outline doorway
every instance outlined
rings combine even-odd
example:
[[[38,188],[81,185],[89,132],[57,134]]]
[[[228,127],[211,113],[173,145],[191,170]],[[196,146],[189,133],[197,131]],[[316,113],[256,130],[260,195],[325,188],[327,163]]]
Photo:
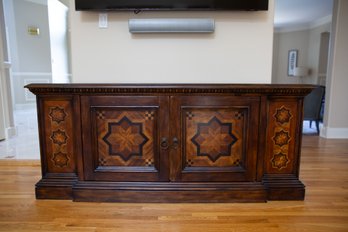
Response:
[[[4,18],[1,32],[3,40],[1,52],[8,51],[3,60],[7,62],[8,72],[3,72],[2,82],[0,82],[1,88],[7,90],[7,96],[3,97],[2,103],[8,104],[4,107],[6,112],[0,115],[5,115],[4,119],[0,118],[3,122],[5,132],[11,128],[15,133],[5,133],[6,140],[0,143],[0,154],[5,158],[39,158],[39,152],[37,128],[36,109],[36,97],[23,87],[30,83],[69,83],[71,79],[70,62],[70,48],[69,44],[70,37],[68,27],[68,12],[69,8],[68,1],[50,0],[0,0],[1,5]],[[20,149],[23,142],[31,155]],[[12,126],[6,121],[6,116],[8,119],[13,121]],[[24,157],[22,153],[27,153]]]
[[[277,0],[275,4],[274,39],[273,56],[272,83],[279,84],[303,84],[326,85],[327,69],[329,53],[329,49],[331,26],[333,7],[334,0]],[[296,60],[295,69],[302,70],[299,74],[289,74],[289,51],[296,51]],[[318,135],[316,126],[308,121],[304,121],[303,128],[303,134]],[[319,112],[318,117],[323,116],[322,108],[312,109]],[[319,107],[324,104],[318,104]],[[322,127],[322,123],[320,123],[320,128]],[[311,115],[316,114],[312,112]]]

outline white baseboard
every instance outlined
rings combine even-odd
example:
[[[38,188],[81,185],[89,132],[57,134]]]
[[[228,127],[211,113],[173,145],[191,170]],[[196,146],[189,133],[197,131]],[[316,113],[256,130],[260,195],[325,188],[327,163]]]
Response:
[[[344,139],[348,138],[348,128],[337,128],[323,127],[320,132],[320,136],[325,138],[336,139]]]

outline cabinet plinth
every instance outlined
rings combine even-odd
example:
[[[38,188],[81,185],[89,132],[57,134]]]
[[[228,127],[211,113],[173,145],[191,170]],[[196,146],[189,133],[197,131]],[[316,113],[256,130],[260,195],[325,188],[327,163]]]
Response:
[[[314,87],[310,85],[266,85],[250,84],[246,85],[170,84],[115,85],[111,84],[31,84],[26,87],[37,96],[37,100],[42,170],[42,179],[36,184],[36,195],[38,199],[71,199],[75,201],[142,202],[261,202],[269,200],[304,200],[305,188],[298,178],[299,172],[302,124],[303,99]]]

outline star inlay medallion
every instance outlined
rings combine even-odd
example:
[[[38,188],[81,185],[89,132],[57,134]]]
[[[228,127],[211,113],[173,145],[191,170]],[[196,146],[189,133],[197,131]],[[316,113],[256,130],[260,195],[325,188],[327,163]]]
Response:
[[[55,165],[55,166],[62,167],[66,167],[68,165],[69,157],[68,158],[67,154],[60,152],[54,154],[52,159]]]
[[[54,130],[51,136],[51,138],[53,142],[54,143],[59,145],[60,147],[63,143],[64,145],[67,141],[68,137],[65,132],[66,131],[63,131],[59,129],[55,131]]]
[[[109,155],[115,155],[119,156],[122,160],[127,161],[133,156],[142,156],[143,147],[149,139],[143,134],[142,127],[142,123],[137,123],[131,122],[125,115],[119,122],[115,123],[114,122],[108,123],[108,130],[106,134],[103,138],[104,142],[109,146]]]
[[[197,156],[207,156],[213,163],[217,160],[222,156],[231,156],[231,150],[232,146],[238,139],[233,135],[232,130],[232,123],[222,123],[218,118],[214,117],[207,123],[198,123],[197,132],[191,140],[197,148]]]
[[[281,147],[289,143],[290,138],[289,133],[283,130],[280,131],[275,133],[275,137],[274,135],[273,139],[276,145],[280,146]]]
[[[52,121],[54,121],[59,124],[61,122],[65,120],[65,118],[67,115],[64,110],[63,108],[57,107],[53,107],[55,108],[51,108],[49,115],[51,117]]]
[[[289,161],[288,157],[284,154],[283,153],[279,153],[274,155],[271,161],[272,163],[272,167],[275,168],[279,169],[279,170],[286,167]]]
[[[274,116],[276,119],[276,121],[282,124],[287,123],[289,122],[292,116],[289,109],[288,109],[283,106],[279,109],[277,109],[276,114]]]

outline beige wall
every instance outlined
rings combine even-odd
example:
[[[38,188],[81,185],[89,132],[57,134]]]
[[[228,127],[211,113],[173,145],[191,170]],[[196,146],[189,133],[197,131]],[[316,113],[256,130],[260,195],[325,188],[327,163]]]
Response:
[[[344,0],[335,1],[333,20],[332,39],[331,49],[333,55],[329,64],[329,76],[327,84],[327,91],[325,105],[327,109],[324,116],[324,128],[321,134],[322,136],[330,138],[348,138],[348,106],[347,101],[348,97],[348,93],[347,89],[348,85],[348,31],[348,1]]]
[[[273,0],[270,0],[270,10],[265,12],[146,12],[136,15],[130,12],[112,12],[108,14],[109,22],[109,27],[105,29],[98,29],[98,14],[89,12],[75,12],[74,7],[74,1],[71,0],[71,29],[73,82],[146,83],[261,83],[271,83],[272,55],[273,27]],[[203,17],[216,19],[216,31],[212,34],[153,34],[133,35],[128,32],[128,18],[160,18],[162,17],[173,18],[182,18]]]
[[[309,34],[308,53],[308,66],[311,70],[309,78],[305,78],[305,79],[304,83],[315,84],[320,83],[318,82],[319,74],[319,65],[320,67],[319,61],[320,47],[321,33],[326,32],[330,32],[331,30],[331,23],[328,23],[309,30]]]
[[[318,83],[318,70],[319,62],[320,40],[322,32],[330,32],[331,27],[331,23],[326,23],[326,24],[313,28],[306,30],[295,31],[287,32],[280,32],[274,34],[274,40],[273,53],[274,53],[272,77],[272,83],[293,84],[301,83],[308,84],[314,84]],[[287,76],[288,60],[288,51],[291,49],[296,49],[299,51],[298,56],[298,66],[304,66],[309,68],[310,72],[309,76],[305,78],[293,77]]]
[[[301,83],[302,80],[300,78],[287,75],[288,63],[288,51],[292,49],[298,50],[298,54],[297,65],[300,66],[307,66],[308,49],[309,35],[307,30],[302,31],[297,31],[282,33],[274,33],[274,54],[273,64],[272,83],[283,84],[296,84]]]

